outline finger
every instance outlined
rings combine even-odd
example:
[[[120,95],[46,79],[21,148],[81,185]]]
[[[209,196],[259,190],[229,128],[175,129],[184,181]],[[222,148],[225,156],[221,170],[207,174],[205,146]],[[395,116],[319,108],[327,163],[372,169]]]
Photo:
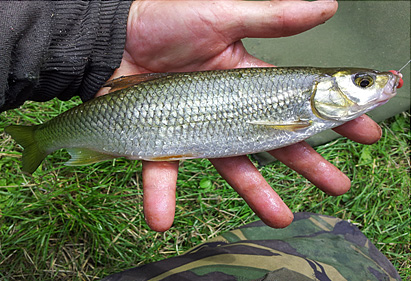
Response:
[[[262,38],[290,36],[303,32],[325,22],[334,15],[338,7],[337,1],[317,1],[313,2],[303,1],[262,1],[254,2],[245,1],[241,2],[222,2],[227,6],[216,11],[216,17],[223,20],[223,22],[215,26],[222,29],[219,31],[227,37],[232,39],[233,42],[246,37]]]
[[[283,201],[266,181],[255,167],[245,155],[237,157],[210,159],[211,162],[224,179],[232,186],[247,203],[250,207],[264,223],[272,227],[281,228],[288,226],[293,221],[293,214]]]
[[[362,115],[357,118],[338,127],[334,128],[334,131],[345,137],[346,137],[356,142],[364,144],[372,144],[376,142],[381,138],[382,132],[381,127],[376,123],[372,119],[366,115]]]
[[[289,167],[302,175],[327,194],[335,196],[343,194],[349,190],[351,184],[349,178],[332,164],[327,161],[305,142],[301,142],[292,145],[271,151],[269,153]]]
[[[153,230],[162,232],[170,228],[173,222],[175,213],[175,197],[178,168],[178,161],[164,162],[155,162],[143,161],[143,169],[142,173],[143,179],[143,203],[145,219],[150,228]]]

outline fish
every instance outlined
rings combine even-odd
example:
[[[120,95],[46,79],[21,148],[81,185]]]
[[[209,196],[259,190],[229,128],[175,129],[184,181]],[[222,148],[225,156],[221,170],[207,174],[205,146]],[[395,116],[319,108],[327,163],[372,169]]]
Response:
[[[72,158],[64,164],[71,166],[90,164],[119,157],[124,157],[131,160],[164,161],[199,158],[221,158],[267,151],[299,142],[322,131],[339,126],[385,103],[395,95],[401,78],[399,73],[383,72],[371,69],[351,68],[279,67],[263,67],[189,72],[161,73],[148,73],[121,77],[107,82],[103,87],[110,87],[110,93],[93,99],[75,107],[42,124],[29,126],[11,125],[4,129],[22,148],[22,171],[33,174],[46,156],[64,147]]]

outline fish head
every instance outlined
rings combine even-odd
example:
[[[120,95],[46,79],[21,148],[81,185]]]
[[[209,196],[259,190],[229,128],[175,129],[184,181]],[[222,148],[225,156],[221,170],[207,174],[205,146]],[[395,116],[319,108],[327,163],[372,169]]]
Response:
[[[345,122],[354,119],[363,114],[383,104],[396,95],[396,90],[401,79],[400,75],[389,72],[380,72],[375,70],[365,69],[329,69],[326,73],[320,76],[316,83],[311,99],[311,106],[315,114],[322,119]]]

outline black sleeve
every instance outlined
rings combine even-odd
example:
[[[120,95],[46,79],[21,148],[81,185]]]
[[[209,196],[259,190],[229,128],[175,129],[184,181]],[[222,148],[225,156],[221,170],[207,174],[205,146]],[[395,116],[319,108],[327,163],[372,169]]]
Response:
[[[0,1],[0,112],[22,105],[26,100],[45,101],[56,97],[66,101],[77,94],[84,101],[91,99],[102,85],[120,64],[124,50],[128,12],[132,1]]]

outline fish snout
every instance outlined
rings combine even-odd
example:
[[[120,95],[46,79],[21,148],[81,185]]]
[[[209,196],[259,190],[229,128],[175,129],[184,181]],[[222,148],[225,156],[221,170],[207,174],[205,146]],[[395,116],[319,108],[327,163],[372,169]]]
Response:
[[[404,84],[402,77],[403,79],[403,75],[399,72],[395,70],[391,70],[388,72],[390,72],[395,75],[398,79],[397,78],[396,88],[400,88],[403,86],[403,82]]]
[[[396,91],[400,84],[400,81],[402,81],[402,75],[399,73],[393,73],[393,71],[390,71],[392,74],[382,91],[381,94],[377,100],[377,103],[380,105],[385,104],[389,100],[394,97],[397,93]]]

